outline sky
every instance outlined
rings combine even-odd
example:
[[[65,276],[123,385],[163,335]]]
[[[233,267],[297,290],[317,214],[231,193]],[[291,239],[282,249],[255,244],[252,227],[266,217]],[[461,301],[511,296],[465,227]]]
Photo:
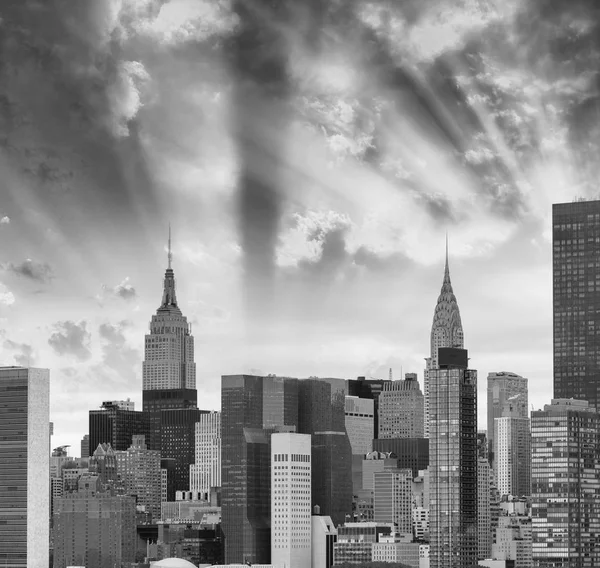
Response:
[[[160,305],[169,222],[172,226],[174,267],[180,306],[194,328],[199,408],[220,408],[220,375],[245,373],[354,378],[358,376],[381,378],[416,371],[421,382],[435,303],[442,284],[446,233],[449,240],[450,272],[461,315],[471,367],[478,370],[478,427],[485,429],[486,377],[492,371],[511,371],[529,378],[530,403],[538,409],[552,398],[551,204],[596,196],[600,167],[600,7],[595,0],[401,0],[282,0],[274,9],[267,0],[42,0],[2,0],[0,16],[0,363],[43,367],[51,370],[51,419],[54,423],[53,447],[69,443],[74,457],[88,428],[88,412],[107,400],[131,398],[140,410],[143,344],[150,318]]]

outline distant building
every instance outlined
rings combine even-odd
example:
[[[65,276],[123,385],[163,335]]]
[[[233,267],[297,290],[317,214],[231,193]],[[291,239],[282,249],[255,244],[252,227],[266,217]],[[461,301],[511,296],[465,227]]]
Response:
[[[395,523],[397,533],[412,535],[412,471],[408,469],[389,469],[373,473],[374,485],[374,521],[380,523]],[[417,549],[417,560],[418,558],[418,547]]]
[[[492,553],[491,558],[498,560],[510,560],[514,562],[515,568],[533,568],[532,541],[532,522],[530,517],[526,515],[505,515],[499,517],[492,547]]]
[[[221,487],[221,412],[210,412],[201,416],[195,427],[195,459],[194,464],[190,465],[190,490],[209,495],[212,487]]]
[[[484,458],[478,458],[477,467],[477,528],[478,536],[477,540],[478,548],[478,560],[489,559],[491,555],[492,543],[491,514],[491,505],[490,501],[491,497],[490,487],[491,473],[488,460]]]
[[[144,435],[133,436],[132,444],[127,450],[115,452],[117,470],[127,494],[135,497],[137,509],[148,513],[152,519],[160,519],[161,509],[161,456],[159,451],[147,449]]]
[[[375,436],[374,427],[374,401],[371,399],[360,398],[355,396],[345,396],[345,424],[353,455],[365,454],[371,450],[372,441]]]
[[[150,433],[150,428],[147,413],[122,409],[117,405],[109,402],[103,404],[102,409],[89,411],[89,443],[90,455],[101,444],[109,443],[114,450],[125,451],[131,444],[133,435],[144,435],[148,437]]]
[[[274,433],[271,437],[271,563],[278,568],[304,568],[310,566],[311,560],[311,436],[306,434],[286,433]]]
[[[320,515],[318,506],[315,506],[316,511],[311,518],[311,568],[331,568],[334,561],[334,545],[337,540],[337,530],[330,517]]]
[[[424,398],[417,381],[412,374],[407,374],[406,380],[392,381],[387,382],[379,397],[379,426],[378,439],[409,438],[424,438]]]
[[[49,430],[49,371],[45,369],[14,367],[0,367],[0,466],[0,560],[5,566],[47,568],[49,564],[50,477],[49,456],[50,435]]]
[[[600,549],[596,538],[600,533],[600,502],[597,497],[600,492],[600,447],[598,443],[600,432],[600,416],[588,402],[571,399],[555,399],[542,410],[531,412],[532,450],[532,533],[534,566],[541,568],[578,568],[600,566]]]
[[[598,253],[600,238],[600,200],[553,204],[552,210],[553,274],[553,303],[554,395],[555,399],[570,398],[589,401],[590,406],[600,410],[600,391],[597,386],[600,373],[600,343],[597,338],[600,327],[600,260]]]
[[[394,439],[379,439],[373,440],[373,450],[380,452],[393,453],[397,459],[398,467],[402,469],[409,468],[413,471],[413,477],[417,476],[419,471],[427,469],[429,465],[430,461],[429,449],[430,445],[430,440],[423,438],[396,438]]]
[[[127,400],[113,400],[103,401],[102,406],[115,406],[122,410],[135,411],[135,402],[130,400],[128,397]]]
[[[360,523],[349,522],[337,528],[338,534],[337,540],[334,545],[334,564],[341,564],[346,562],[360,564],[372,562],[373,554],[373,545],[388,539],[394,534],[394,525],[391,523],[366,522]]]
[[[89,449],[89,434],[85,434],[81,440],[80,451],[81,458],[88,458],[90,454]]]
[[[504,371],[502,372],[490,372],[487,377],[487,431],[489,458],[491,464],[493,465],[495,452],[494,443],[494,437],[495,419],[502,417],[507,403],[511,398],[513,410],[511,415],[517,418],[529,418],[528,395],[528,379],[514,373]]]
[[[84,566],[88,568],[102,568],[115,566],[134,561],[136,544],[135,498],[127,496],[116,496],[108,492],[102,492],[99,476],[88,474],[80,478],[78,491],[64,496],[59,502],[55,525],[54,565],[59,567],[70,566]]]

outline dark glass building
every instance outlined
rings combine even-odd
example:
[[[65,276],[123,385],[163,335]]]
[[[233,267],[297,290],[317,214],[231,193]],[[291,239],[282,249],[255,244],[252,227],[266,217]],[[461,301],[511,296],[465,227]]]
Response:
[[[397,456],[399,469],[411,469],[414,477],[418,477],[418,470],[425,470],[429,465],[429,439],[425,438],[395,438],[391,439],[377,439],[373,440],[373,450],[387,453],[391,452]]]
[[[600,201],[579,201],[553,205],[553,319],[554,341],[554,397],[586,400],[596,409],[600,403]]]
[[[89,454],[93,455],[99,444],[109,443],[113,450],[127,450],[131,445],[133,435],[145,435],[146,439],[150,439],[149,432],[149,419],[148,414],[143,412],[123,409],[112,403],[104,403],[102,410],[89,410]]]

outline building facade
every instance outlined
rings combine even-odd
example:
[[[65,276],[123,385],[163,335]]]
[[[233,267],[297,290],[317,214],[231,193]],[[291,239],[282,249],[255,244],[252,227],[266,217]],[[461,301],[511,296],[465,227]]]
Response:
[[[68,566],[86,566],[86,568],[104,568],[108,566],[118,566],[135,560],[136,535],[135,498],[128,496],[117,496],[101,490],[98,475],[81,475],[78,491],[64,496],[58,503],[58,512],[56,517],[55,532],[54,566],[62,568]]]
[[[306,434],[286,433],[274,433],[271,437],[271,564],[276,568],[303,568],[311,565],[311,436]]]
[[[125,451],[131,444],[133,435],[143,435],[150,439],[150,427],[148,415],[143,412],[121,409],[118,405],[108,402],[103,404],[102,409],[89,411],[89,452],[91,456],[99,445],[109,443],[114,450]]]
[[[521,417],[507,411],[506,415],[494,420],[495,457],[494,464],[495,477],[500,495],[527,496],[531,495],[531,442],[530,419]]]
[[[371,399],[360,398],[355,396],[345,396],[345,424],[353,455],[365,454],[371,451],[372,445],[372,441],[375,436],[374,427],[374,401]]]
[[[423,438],[425,434],[424,423],[424,398],[417,381],[413,374],[407,374],[406,380],[392,381],[385,384],[382,392],[379,397],[379,426],[378,439],[409,438]]]
[[[427,359],[427,374],[429,403],[430,483],[430,536],[431,553],[430,562],[432,568],[470,568],[477,565],[477,413],[476,408],[477,372],[468,368],[468,353],[463,348],[463,334],[458,306],[452,288],[446,255],[445,274],[441,292],[435,309],[431,337],[431,357]]]
[[[523,418],[529,418],[528,397],[528,379],[514,373],[505,371],[501,372],[492,372],[487,375],[487,422],[488,458],[493,466],[495,449],[494,448],[494,420],[503,416],[504,411],[507,403],[510,398],[513,411],[512,416]]]
[[[579,201],[571,203],[554,204],[552,208],[553,256],[553,324],[554,346],[554,397],[586,400],[596,409],[600,403],[600,344],[598,337],[600,328],[600,201]]]
[[[14,367],[0,367],[0,473],[0,561],[14,568],[38,567],[47,568],[49,564],[50,472],[49,461],[50,429],[49,412],[49,371],[45,369]]]
[[[553,399],[550,405],[545,405],[544,410],[531,412],[532,450],[532,530],[534,566],[541,568],[577,568],[600,566],[600,549],[597,540],[600,530],[600,447],[600,416],[588,402],[571,399]]]
[[[396,438],[394,439],[379,439],[373,440],[373,450],[386,453],[393,453],[396,457],[399,468],[403,469],[408,468],[412,469],[413,477],[417,477],[419,471],[427,469],[429,465],[429,451],[430,441],[426,438]]]
[[[199,420],[195,426],[195,462],[190,467],[190,491],[209,496],[212,488],[221,486],[221,412],[210,412],[200,416]]]
[[[388,469],[373,473],[374,511],[374,521],[380,523],[395,523],[397,533],[413,536],[412,520],[412,471],[408,469]]]
[[[334,561],[334,545],[337,539],[337,530],[330,517],[321,515],[316,512],[311,516],[311,568],[331,568]]]
[[[491,557],[492,541],[491,518],[491,505],[490,500],[491,496],[490,485],[490,477],[491,473],[489,463],[486,458],[478,458],[477,467],[478,467],[477,486],[477,502],[478,560],[486,559]]]

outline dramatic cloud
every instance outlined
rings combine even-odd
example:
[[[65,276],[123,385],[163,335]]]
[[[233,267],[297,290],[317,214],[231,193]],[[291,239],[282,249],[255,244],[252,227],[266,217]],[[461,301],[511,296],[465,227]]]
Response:
[[[123,332],[127,328],[131,326],[130,322],[124,321],[115,324],[104,323],[99,326],[99,334],[102,341],[102,356],[103,364],[115,371],[123,378],[128,380],[132,380],[139,374],[141,367],[141,357],[139,351],[128,345],[126,338]]]
[[[48,340],[48,343],[56,353],[61,356],[72,356],[81,361],[89,360],[91,356],[90,345],[91,334],[87,330],[87,324],[84,320],[78,323],[66,320],[55,324],[52,332]]]
[[[137,295],[135,288],[129,283],[129,277],[126,277],[122,282],[117,285],[113,287],[102,285],[103,296],[108,296],[117,297],[122,299],[128,301],[135,299]]]
[[[15,302],[15,298],[13,294],[4,284],[0,282],[0,305],[9,306],[13,305]]]
[[[46,263],[37,262],[30,259],[27,259],[19,264],[9,263],[2,265],[3,269],[18,276],[42,283],[46,283],[50,281],[54,278],[54,273],[50,265]]]
[[[3,342],[3,347],[16,352],[13,356],[17,364],[26,367],[34,365],[36,360],[34,355],[33,348],[30,344],[21,343],[17,343],[7,339]]]

